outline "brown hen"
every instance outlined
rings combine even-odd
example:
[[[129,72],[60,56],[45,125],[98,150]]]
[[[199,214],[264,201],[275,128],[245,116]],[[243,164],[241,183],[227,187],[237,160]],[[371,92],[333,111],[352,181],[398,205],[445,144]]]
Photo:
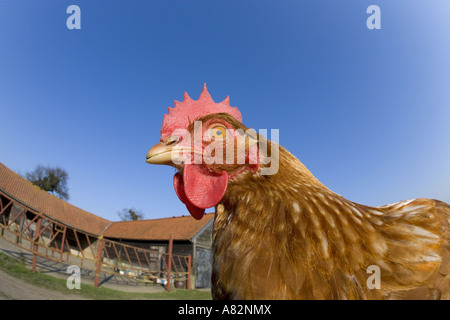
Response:
[[[299,160],[285,149],[244,126],[239,111],[229,106],[228,98],[220,103],[214,103],[205,86],[199,99],[194,101],[186,93],[183,102],[175,102],[175,106],[164,119],[160,143],[151,148],[147,155],[147,163],[173,165],[178,170],[174,177],[175,192],[195,219],[201,219],[206,208],[215,207],[216,211],[213,233],[213,254],[212,291],[214,299],[450,299],[450,206],[443,202],[429,199],[415,199],[378,207],[370,207],[352,202],[333,192],[319,182]]]

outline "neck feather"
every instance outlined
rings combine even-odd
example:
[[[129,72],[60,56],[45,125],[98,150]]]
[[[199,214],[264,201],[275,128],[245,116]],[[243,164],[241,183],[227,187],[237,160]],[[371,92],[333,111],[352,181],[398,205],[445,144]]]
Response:
[[[245,247],[263,248],[268,246],[277,247],[277,252],[287,258],[295,269],[306,270],[312,266],[328,271],[330,267],[328,258],[340,257],[339,264],[346,268],[367,264],[368,258],[382,255],[386,250],[386,245],[376,227],[382,223],[379,217],[383,214],[379,210],[352,202],[335,193],[319,182],[301,162],[286,150],[280,147],[280,166],[277,175],[267,176],[251,174],[231,184],[222,202],[218,207],[214,230],[215,238],[219,239],[222,231],[228,228],[227,237],[235,237],[235,245],[239,248],[239,241],[246,241],[240,245],[243,251]],[[268,243],[261,247],[261,239]]]

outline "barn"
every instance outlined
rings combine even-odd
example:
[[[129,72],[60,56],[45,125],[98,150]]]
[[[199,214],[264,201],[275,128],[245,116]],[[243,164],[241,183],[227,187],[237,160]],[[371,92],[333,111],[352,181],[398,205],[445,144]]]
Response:
[[[187,256],[192,256],[191,276],[196,288],[206,288],[210,287],[211,273],[211,258],[212,232],[214,213],[207,213],[200,221],[193,219],[190,215],[148,220],[127,221],[113,222],[106,230],[103,234],[104,238],[115,240],[128,245],[147,249],[164,253],[168,253],[168,248],[170,236],[172,236],[173,245],[172,252],[174,255]]]
[[[52,260],[69,263],[81,263],[83,267],[102,272],[113,272],[124,271],[138,278],[165,277],[172,282],[174,273],[183,273],[190,288],[210,288],[212,231],[214,214],[209,212],[200,220],[193,219],[190,215],[148,220],[113,222],[81,209],[42,190],[0,163],[0,236],[22,248]]]

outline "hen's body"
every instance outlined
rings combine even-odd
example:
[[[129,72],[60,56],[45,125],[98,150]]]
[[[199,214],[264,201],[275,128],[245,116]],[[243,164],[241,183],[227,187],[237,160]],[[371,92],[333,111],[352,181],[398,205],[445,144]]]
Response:
[[[230,184],[223,199],[216,209],[213,237],[213,298],[218,299],[378,299],[382,298],[405,299],[450,299],[450,206],[442,202],[426,199],[417,199],[380,207],[369,207],[354,203],[334,193],[323,185],[289,152],[280,147],[279,170],[277,174],[263,176],[249,172]],[[368,289],[367,282],[369,277],[368,266],[380,267],[381,289]]]
[[[416,199],[379,207],[369,207],[352,202],[333,192],[319,182],[299,160],[280,146],[277,154],[277,145],[268,142],[265,155],[264,138],[248,131],[242,123],[240,111],[229,105],[229,98],[219,103],[214,102],[204,86],[199,99],[195,101],[185,94],[183,102],[175,102],[175,107],[164,117],[160,142],[151,148],[147,155],[147,163],[173,165],[177,170],[173,180],[176,193],[194,218],[201,219],[206,208],[216,207],[213,235],[213,255],[212,290],[214,299],[450,299],[450,206],[442,202],[428,199]],[[192,118],[202,125],[192,123]],[[200,162],[194,160],[200,155]]]

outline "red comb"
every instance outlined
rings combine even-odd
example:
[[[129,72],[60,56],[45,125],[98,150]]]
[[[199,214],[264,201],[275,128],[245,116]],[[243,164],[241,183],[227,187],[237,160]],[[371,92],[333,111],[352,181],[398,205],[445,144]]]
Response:
[[[227,113],[231,115],[239,121],[242,122],[242,117],[240,111],[235,107],[231,107],[229,103],[229,97],[227,96],[222,102],[216,103],[213,100],[207,90],[206,83],[205,84],[198,100],[192,100],[186,91],[182,102],[174,101],[174,108],[167,107],[169,113],[164,115],[163,124],[161,130],[161,138],[164,138],[172,134],[173,131],[181,128],[186,129],[191,121],[192,122],[199,117],[216,113]]]

